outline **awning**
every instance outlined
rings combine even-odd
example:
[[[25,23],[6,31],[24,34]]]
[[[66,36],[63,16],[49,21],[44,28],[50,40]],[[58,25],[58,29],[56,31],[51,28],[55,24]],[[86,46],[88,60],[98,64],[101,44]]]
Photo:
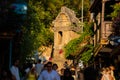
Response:
[[[107,47],[102,47],[100,50],[100,52],[108,52],[108,53],[112,52],[112,49]]]

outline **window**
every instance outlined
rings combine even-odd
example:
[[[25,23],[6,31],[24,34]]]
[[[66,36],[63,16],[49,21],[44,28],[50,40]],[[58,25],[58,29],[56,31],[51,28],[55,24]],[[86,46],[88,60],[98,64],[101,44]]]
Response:
[[[63,34],[62,31],[59,31],[58,34],[58,44],[61,44],[62,42],[62,38]]]

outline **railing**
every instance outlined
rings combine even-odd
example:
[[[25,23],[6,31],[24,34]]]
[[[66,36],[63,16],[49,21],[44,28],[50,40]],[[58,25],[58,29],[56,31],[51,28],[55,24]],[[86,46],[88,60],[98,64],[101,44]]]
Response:
[[[102,38],[106,39],[107,38],[113,33],[112,22],[113,21],[104,21],[102,26],[103,26],[101,30],[102,30]]]

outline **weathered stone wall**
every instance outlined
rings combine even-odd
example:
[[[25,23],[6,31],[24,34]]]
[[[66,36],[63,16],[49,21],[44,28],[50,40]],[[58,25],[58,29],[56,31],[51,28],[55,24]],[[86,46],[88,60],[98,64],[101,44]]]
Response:
[[[62,8],[62,9],[61,11],[53,22],[54,24],[54,29],[53,27],[54,31],[54,57],[52,61],[55,63],[57,63],[59,67],[59,69],[63,68],[63,65],[66,60],[70,66],[71,62],[72,64],[72,61],[65,59],[65,57],[64,46],[71,40],[78,37],[79,36],[76,32],[72,30],[73,27],[73,25],[77,25],[78,24],[75,24],[79,22],[77,18],[75,16],[73,12],[74,11],[69,10],[71,9],[66,8]],[[77,28],[77,26],[74,26],[75,27]]]

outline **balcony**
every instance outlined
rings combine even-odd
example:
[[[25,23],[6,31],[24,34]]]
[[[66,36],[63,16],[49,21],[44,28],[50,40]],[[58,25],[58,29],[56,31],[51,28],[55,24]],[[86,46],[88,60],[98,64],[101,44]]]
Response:
[[[101,30],[102,32],[102,36],[101,34],[102,38],[106,39],[113,33],[112,22],[113,21],[104,21],[102,26],[103,26]]]

